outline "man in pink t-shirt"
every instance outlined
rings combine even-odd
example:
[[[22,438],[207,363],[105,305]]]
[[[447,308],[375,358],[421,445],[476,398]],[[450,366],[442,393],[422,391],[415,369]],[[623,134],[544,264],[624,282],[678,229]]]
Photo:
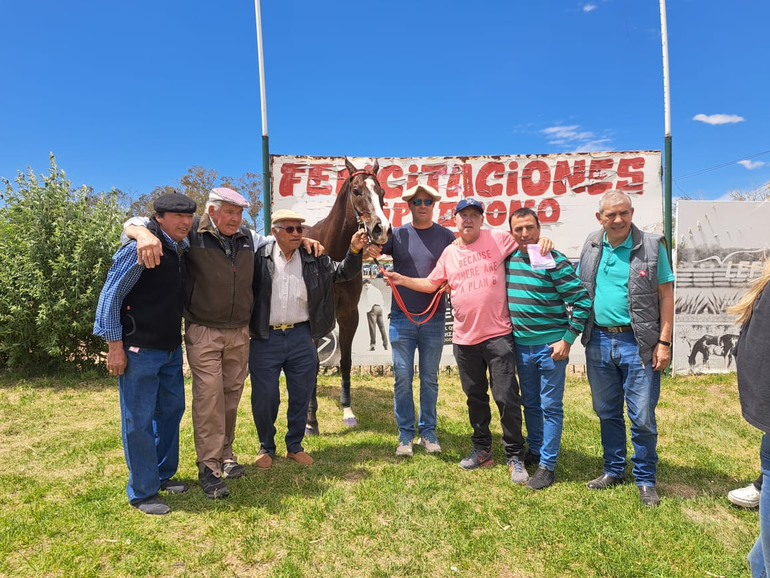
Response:
[[[504,261],[518,246],[508,232],[496,230],[482,230],[484,206],[474,198],[461,199],[455,209],[455,223],[459,234],[458,243],[446,247],[429,277],[422,279],[409,278],[395,273],[386,274],[393,284],[424,292],[434,292],[438,286],[447,283],[450,288],[455,319],[453,335],[454,352],[463,389],[466,394],[474,448],[471,454],[460,462],[461,467],[468,470],[494,463],[491,451],[492,438],[489,426],[491,419],[488,392],[490,384],[493,398],[499,409],[503,433],[502,440],[513,483],[525,484],[529,478],[524,465],[524,442],[522,434],[521,398],[515,372],[514,346],[506,293]],[[544,249],[549,251],[553,243],[543,238]]]

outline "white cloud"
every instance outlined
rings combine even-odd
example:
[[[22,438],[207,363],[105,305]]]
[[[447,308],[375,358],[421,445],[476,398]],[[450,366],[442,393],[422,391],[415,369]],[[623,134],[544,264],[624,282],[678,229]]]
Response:
[[[587,13],[592,11],[598,8],[598,6],[594,4],[585,4],[582,8],[583,11]]]
[[[692,118],[694,120],[706,123],[712,125],[718,125],[742,122],[746,119],[738,115],[718,114],[708,115],[702,114],[698,114]]]
[[[566,152],[598,152],[608,150],[611,139],[590,131],[581,131],[579,125],[558,125],[540,130],[541,134],[545,135],[547,140],[548,144],[571,149]]]
[[[741,160],[737,162],[747,169],[752,170],[764,166],[766,163],[762,161]]]

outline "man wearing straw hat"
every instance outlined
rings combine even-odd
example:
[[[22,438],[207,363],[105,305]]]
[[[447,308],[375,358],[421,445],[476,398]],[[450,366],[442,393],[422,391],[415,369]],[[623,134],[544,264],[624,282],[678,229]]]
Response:
[[[399,439],[396,451],[397,456],[412,457],[414,436],[419,433],[419,443],[429,453],[440,453],[441,449],[436,433],[437,420],[438,372],[444,343],[446,298],[443,293],[433,316],[422,315],[410,320],[397,302],[394,294],[391,307],[389,334],[391,345],[395,380],[394,387],[394,409],[399,432]],[[401,197],[408,204],[412,218],[411,222],[394,229],[392,237],[382,248],[381,252],[392,256],[394,271],[410,277],[425,278],[432,271],[445,248],[455,240],[454,234],[446,228],[433,222],[434,209],[441,196],[432,186],[418,185],[407,190]],[[432,295],[401,287],[399,291],[406,309],[411,313],[422,313],[431,306]],[[415,351],[419,351],[420,403],[416,429],[413,387]],[[367,257],[379,257],[379,246],[371,245],[367,250]]]

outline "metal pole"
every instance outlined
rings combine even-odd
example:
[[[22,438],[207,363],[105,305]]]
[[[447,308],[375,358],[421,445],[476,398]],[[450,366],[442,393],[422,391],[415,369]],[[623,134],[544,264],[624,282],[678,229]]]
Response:
[[[266,100],[263,48],[263,42],[261,20],[260,0],[255,0],[255,6],[259,68],[262,132],[263,190],[263,207],[264,229],[265,234],[269,233],[271,218],[271,196],[270,163],[269,145]]]
[[[672,242],[672,152],[671,115],[668,40],[666,10],[665,0],[660,0],[662,44],[664,89],[665,126],[664,171],[664,223],[669,259],[671,258]]]

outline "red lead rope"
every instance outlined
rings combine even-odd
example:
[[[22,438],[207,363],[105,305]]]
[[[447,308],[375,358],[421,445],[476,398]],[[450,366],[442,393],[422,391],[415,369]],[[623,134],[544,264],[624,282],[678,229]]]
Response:
[[[390,283],[393,295],[396,302],[400,309],[404,312],[406,316],[413,324],[420,325],[427,323],[432,318],[436,311],[440,301],[441,295],[444,291],[441,289],[437,290],[434,294],[431,302],[426,310],[420,313],[412,313],[408,311],[399,292],[394,284]],[[385,277],[386,270],[381,265],[379,269]],[[420,317],[427,314],[426,318],[420,321],[416,320],[417,317]]]

